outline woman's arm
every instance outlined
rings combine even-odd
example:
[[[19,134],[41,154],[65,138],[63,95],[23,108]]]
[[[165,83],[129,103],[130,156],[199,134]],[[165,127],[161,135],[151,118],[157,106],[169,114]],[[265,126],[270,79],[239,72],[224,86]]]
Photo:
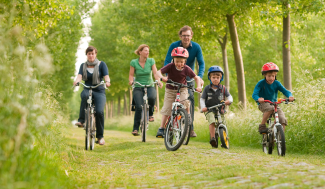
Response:
[[[80,74],[78,74],[76,79],[73,84],[75,87],[76,85],[76,84],[80,82],[82,79],[82,75]]]
[[[134,72],[135,71],[134,67],[130,66],[129,77],[129,85],[132,85],[133,84]]]
[[[109,87],[111,85],[109,75],[105,75],[107,76],[104,76],[104,80],[105,80],[106,87]]]
[[[155,64],[152,65],[152,70],[155,80],[159,81],[158,82],[158,85],[161,89],[163,85],[160,81],[160,78],[157,74],[157,69]]]

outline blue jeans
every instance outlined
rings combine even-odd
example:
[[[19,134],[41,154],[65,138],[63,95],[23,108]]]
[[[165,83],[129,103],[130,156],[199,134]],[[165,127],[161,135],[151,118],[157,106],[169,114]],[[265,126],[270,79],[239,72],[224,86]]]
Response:
[[[133,131],[135,130],[139,131],[140,122],[141,120],[142,106],[144,102],[143,101],[144,92],[144,88],[136,87],[133,91],[133,99],[135,103],[135,111],[134,120]],[[147,90],[148,101],[149,107],[149,116],[152,116],[154,111],[154,107],[156,99],[156,89],[153,87],[148,87]]]
[[[96,138],[101,139],[99,138],[103,138],[104,130],[104,109],[106,101],[106,97],[105,93],[101,92],[95,92],[93,89],[92,94],[93,98],[93,102],[95,106],[96,127]],[[79,117],[78,121],[82,123],[86,122],[85,121],[85,110],[87,106],[87,100],[89,97],[89,89],[87,89],[85,88],[82,92],[80,96],[81,96],[81,103],[80,108]]]
[[[193,110],[191,113],[192,123],[192,130],[194,130],[194,98],[194,94],[192,90],[188,89],[189,99],[191,104],[190,106],[191,110]],[[192,82],[188,82],[187,85],[190,86],[194,86],[194,81]],[[187,78],[188,80],[190,79],[188,78]]]

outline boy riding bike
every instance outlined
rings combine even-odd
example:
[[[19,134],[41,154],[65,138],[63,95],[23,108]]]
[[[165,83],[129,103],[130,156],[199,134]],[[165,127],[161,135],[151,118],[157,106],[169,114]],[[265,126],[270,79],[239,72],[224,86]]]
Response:
[[[162,68],[157,72],[157,76],[165,82],[169,79],[175,82],[180,83],[187,84],[186,80],[186,76],[188,76],[195,79],[197,86],[201,86],[200,85],[200,77],[196,76],[196,75],[189,66],[185,65],[187,59],[189,55],[187,50],[182,47],[178,47],[173,49],[171,55],[173,59],[172,62],[168,64]],[[177,87],[167,84],[166,86],[164,98],[164,104],[161,111],[162,117],[161,125],[157,133],[156,137],[162,138],[164,134],[164,126],[167,120],[168,116],[171,116],[172,104],[175,100],[177,93]],[[188,96],[188,88],[181,88],[180,93],[181,93],[180,97],[180,101],[184,104],[189,114],[189,104],[186,100]],[[196,90],[201,93],[201,88],[199,87]],[[166,78],[161,74],[168,74]]]
[[[262,74],[265,78],[259,81],[256,86],[255,85],[254,91],[252,96],[255,101],[258,101],[258,106],[259,110],[263,112],[263,116],[261,124],[259,126],[259,130],[260,134],[267,132],[267,128],[265,124],[267,120],[274,111],[274,106],[273,106],[268,103],[264,103],[264,100],[269,100],[273,102],[277,101],[278,91],[281,91],[285,96],[289,97],[289,101],[292,102],[294,99],[291,92],[286,89],[280,82],[276,80],[276,76],[279,69],[278,67],[275,63],[269,62],[265,64],[264,64],[262,68]],[[281,110],[279,106],[278,109],[279,121],[283,127],[283,130],[285,130],[285,126],[287,125],[287,121],[284,114],[282,110]]]
[[[209,68],[208,73],[208,79],[210,80],[210,84],[205,87],[203,91],[202,95],[200,99],[201,109],[202,112],[207,112],[205,115],[209,123],[210,139],[210,143],[212,147],[217,148],[218,146],[218,141],[215,137],[215,112],[209,112],[208,113],[208,108],[219,104],[223,101],[225,101],[225,105],[230,105],[233,101],[231,94],[230,94],[225,86],[220,84],[221,81],[223,81],[223,73],[224,75],[222,68],[218,66],[213,66]],[[224,107],[220,107],[218,111],[222,114],[224,114]],[[227,100],[225,99],[227,96]]]

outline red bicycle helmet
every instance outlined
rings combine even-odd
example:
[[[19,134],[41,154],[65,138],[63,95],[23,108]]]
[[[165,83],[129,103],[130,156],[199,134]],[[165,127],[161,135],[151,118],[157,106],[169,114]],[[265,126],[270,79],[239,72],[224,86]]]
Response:
[[[275,63],[271,62],[267,62],[269,63],[264,64],[262,68],[262,75],[265,74],[265,73],[270,71],[274,71],[278,72],[279,70],[279,68]]]
[[[188,52],[185,48],[181,47],[177,47],[173,49],[171,55],[173,57],[179,57],[188,58],[189,56]]]

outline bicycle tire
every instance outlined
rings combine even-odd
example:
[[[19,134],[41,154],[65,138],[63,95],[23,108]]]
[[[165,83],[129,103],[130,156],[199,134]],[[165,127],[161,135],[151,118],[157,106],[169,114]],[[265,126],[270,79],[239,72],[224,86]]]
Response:
[[[148,132],[146,132],[148,121],[148,116],[147,118],[148,114],[148,109],[147,105],[144,105],[143,112],[142,110],[143,116],[143,124],[141,129],[142,131],[141,130],[142,138],[142,142],[146,142],[146,133]]]
[[[269,133],[268,136],[268,140],[269,144],[268,149],[268,154],[272,154],[274,147],[274,137],[273,133]]]
[[[268,151],[266,143],[268,142],[268,135],[267,134],[263,134],[262,137],[262,149],[265,154],[268,154]]]
[[[184,145],[188,145],[190,139],[190,135],[192,130],[193,121],[193,117],[191,120],[191,123],[188,123],[189,127],[188,125],[188,130],[183,143]],[[190,114],[192,117],[193,108],[190,104]]]
[[[88,108],[86,110],[86,116],[85,116],[87,120],[85,123],[86,123],[85,136],[85,150],[89,150],[90,148],[90,125],[89,121],[90,123],[90,108],[88,105]]]
[[[220,127],[219,130],[219,134],[221,143],[223,148],[229,149],[230,147],[229,139],[227,135],[226,130],[222,127]]]
[[[94,114],[93,113],[90,117],[91,120],[90,121],[91,125],[90,123],[90,139],[91,137],[90,146],[90,150],[94,150],[95,146],[95,133],[94,133],[96,125],[95,118]]]
[[[188,128],[188,117],[187,112],[185,109],[181,108],[179,108],[176,113],[177,114],[173,116],[173,120],[170,120],[168,124],[166,129],[166,133],[164,139],[165,146],[168,151],[175,151],[183,144]],[[175,143],[174,141],[175,139]]]
[[[285,139],[285,135],[283,130],[282,125],[278,126],[277,127],[277,131],[276,135],[277,143],[277,147],[278,155],[281,156],[285,156],[286,148]]]

